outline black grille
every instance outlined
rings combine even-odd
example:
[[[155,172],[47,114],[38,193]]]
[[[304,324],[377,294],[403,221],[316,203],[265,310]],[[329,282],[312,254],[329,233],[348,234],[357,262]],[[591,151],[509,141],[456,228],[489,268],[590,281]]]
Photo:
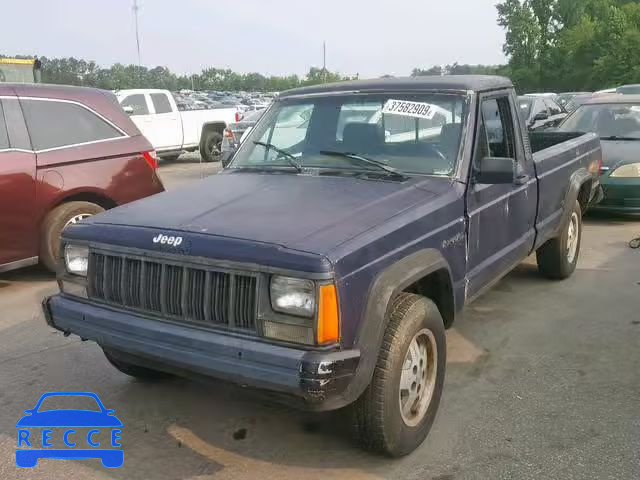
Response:
[[[253,276],[205,269],[162,262],[158,259],[140,258],[91,251],[89,260],[88,279],[89,298],[130,309],[159,315],[176,320],[249,331],[255,331],[255,325],[257,294],[257,279]]]

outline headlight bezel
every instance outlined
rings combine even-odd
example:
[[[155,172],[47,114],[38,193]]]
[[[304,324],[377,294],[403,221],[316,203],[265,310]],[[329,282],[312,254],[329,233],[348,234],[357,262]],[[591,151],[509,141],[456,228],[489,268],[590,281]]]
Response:
[[[86,278],[87,276],[89,259],[89,249],[88,245],[77,243],[68,242],[63,245],[63,249],[62,256],[64,264],[65,273],[79,277]],[[72,268],[73,261],[77,262],[81,261],[81,268]],[[76,254],[76,257],[70,260],[72,254]],[[84,257],[84,262],[77,259]]]
[[[640,179],[640,162],[631,162],[633,163],[628,163],[617,166],[609,175],[611,178],[624,179]],[[628,172],[635,174],[629,175],[626,170],[632,170],[635,169],[635,172]]]
[[[261,322],[261,333],[265,339],[310,348],[331,348],[340,343],[342,326],[336,285],[333,278],[314,279],[307,277],[295,277],[287,274],[281,275],[273,273],[267,276],[263,291],[266,298],[259,318]],[[271,285],[274,277],[284,277],[294,283],[302,284],[307,283],[308,290],[312,290],[315,299],[313,313],[309,316],[296,315],[288,310],[279,308],[273,298]],[[288,331],[284,337],[275,333],[278,329],[273,327],[281,327],[280,332]],[[332,297],[333,303],[326,301],[328,292],[333,293]],[[327,336],[327,332],[332,332],[332,335]],[[269,310],[264,310],[265,306]],[[293,337],[298,337],[294,341]]]

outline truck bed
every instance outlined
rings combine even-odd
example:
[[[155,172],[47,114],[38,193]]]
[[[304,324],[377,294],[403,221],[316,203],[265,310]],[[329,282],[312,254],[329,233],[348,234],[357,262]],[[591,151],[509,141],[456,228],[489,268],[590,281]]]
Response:
[[[532,152],[535,153],[540,151],[577,138],[585,134],[581,132],[567,132],[545,131],[540,131],[538,132],[529,132],[530,143]]]
[[[536,247],[553,236],[560,224],[568,186],[571,184],[571,176],[577,171],[587,173],[593,171],[593,164],[598,163],[601,158],[601,150],[599,137],[595,133],[563,132],[535,132],[530,134],[531,149],[533,153],[533,159],[538,180],[539,204],[537,225],[538,233],[538,239]]]

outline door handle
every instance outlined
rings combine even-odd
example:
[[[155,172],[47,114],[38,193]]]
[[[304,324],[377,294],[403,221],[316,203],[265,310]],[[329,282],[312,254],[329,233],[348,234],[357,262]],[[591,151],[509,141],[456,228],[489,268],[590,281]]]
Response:
[[[514,181],[515,185],[523,185],[527,183],[530,179],[530,176],[527,174],[521,174],[517,176]]]

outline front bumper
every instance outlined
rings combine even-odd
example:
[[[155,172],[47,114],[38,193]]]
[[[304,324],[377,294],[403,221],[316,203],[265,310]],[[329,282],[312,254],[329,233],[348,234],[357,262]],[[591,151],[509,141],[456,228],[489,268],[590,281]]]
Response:
[[[601,178],[602,201],[592,206],[593,210],[605,212],[636,213],[640,213],[640,179],[632,178],[612,178],[608,176]]]
[[[317,411],[341,408],[356,399],[349,397],[347,387],[354,379],[360,356],[359,350],[332,351],[328,352],[303,350],[264,342],[259,339],[250,339],[162,321],[105,306],[100,306],[59,294],[43,299],[43,311],[48,325],[67,334],[74,333],[82,338],[96,341],[101,347],[113,349],[139,359],[147,366],[166,371],[199,375],[226,380],[246,386],[284,394],[295,400],[300,407]]]

